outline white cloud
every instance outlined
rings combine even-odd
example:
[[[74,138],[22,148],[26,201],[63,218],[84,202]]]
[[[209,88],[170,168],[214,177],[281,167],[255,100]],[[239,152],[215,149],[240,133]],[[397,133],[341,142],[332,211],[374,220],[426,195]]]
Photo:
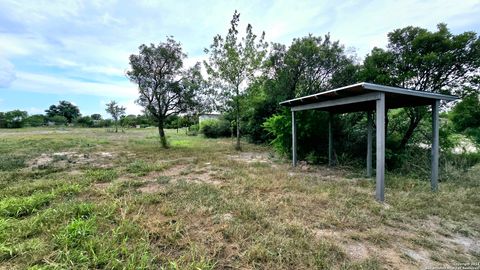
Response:
[[[5,88],[10,86],[12,82],[16,79],[15,70],[13,64],[7,60],[0,57],[0,88]]]
[[[121,102],[119,103],[120,105],[125,107],[126,109],[126,113],[127,115],[132,114],[137,115],[142,113],[143,108],[137,104],[136,104],[134,100],[129,100],[127,101]]]
[[[11,85],[16,89],[33,92],[42,93],[49,93],[62,94],[69,93],[91,95],[102,97],[119,98],[135,98],[137,94],[136,86],[127,82],[116,82],[112,81],[98,82],[91,82],[79,81],[74,79],[64,78],[47,75],[23,72],[17,72],[17,80]]]

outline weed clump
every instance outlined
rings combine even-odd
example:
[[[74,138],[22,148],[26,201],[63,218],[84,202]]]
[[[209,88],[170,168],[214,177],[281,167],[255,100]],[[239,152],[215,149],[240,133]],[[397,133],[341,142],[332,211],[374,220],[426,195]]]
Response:
[[[1,154],[3,155],[0,155],[0,171],[10,171],[18,169],[23,168],[26,166],[25,157],[23,156],[5,154]]]
[[[86,174],[87,177],[95,182],[110,182],[118,178],[118,174],[115,170],[111,169],[91,169],[93,170],[88,170]]]
[[[55,196],[51,193],[39,193],[26,197],[12,197],[6,198],[0,201],[0,216],[7,217],[20,217],[28,215],[38,210],[42,207],[48,204]]]

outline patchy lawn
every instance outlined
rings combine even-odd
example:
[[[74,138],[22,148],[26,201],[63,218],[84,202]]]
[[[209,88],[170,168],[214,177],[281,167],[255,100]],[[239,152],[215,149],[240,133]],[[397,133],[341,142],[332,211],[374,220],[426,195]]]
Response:
[[[208,139],[183,135],[172,130],[167,132],[172,148],[165,150],[160,148],[155,129],[130,130],[116,134],[100,129],[45,129],[0,130],[0,269],[100,268],[117,269],[220,269],[231,268],[294,269],[419,269],[480,262],[480,167],[473,168],[464,175],[469,184],[452,181],[442,182],[438,193],[431,193],[428,182],[387,175],[386,204],[379,204],[374,199],[374,181],[364,178],[363,173],[353,169],[304,166],[292,170],[289,161],[275,156],[269,148],[245,144],[243,152],[234,152],[232,139]]]

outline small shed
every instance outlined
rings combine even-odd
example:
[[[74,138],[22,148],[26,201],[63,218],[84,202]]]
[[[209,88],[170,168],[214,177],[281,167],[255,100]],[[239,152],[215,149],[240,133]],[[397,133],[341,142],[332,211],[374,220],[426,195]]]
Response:
[[[297,165],[297,157],[296,148],[297,144],[296,133],[296,123],[295,112],[306,110],[317,110],[326,111],[330,113],[329,130],[329,147],[328,151],[329,163],[332,166],[333,154],[333,138],[331,121],[333,114],[366,111],[368,116],[367,139],[367,176],[371,178],[372,172],[372,117],[374,110],[376,113],[376,200],[384,202],[385,159],[385,123],[386,111],[390,109],[406,107],[427,106],[431,106],[432,110],[432,132],[431,185],[433,192],[438,189],[439,136],[439,105],[441,100],[450,101],[458,99],[458,97],[454,96],[387,86],[363,82],[327,91],[284,101],[279,104],[291,108],[292,118],[292,158],[293,166]]]

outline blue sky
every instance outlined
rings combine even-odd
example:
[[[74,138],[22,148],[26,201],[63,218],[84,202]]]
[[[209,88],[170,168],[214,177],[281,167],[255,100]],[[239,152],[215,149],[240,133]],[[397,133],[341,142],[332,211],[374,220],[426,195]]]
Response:
[[[355,51],[360,60],[375,46],[385,47],[387,40],[386,34],[394,29],[411,25],[424,27],[433,30],[438,23],[446,22],[453,33],[468,31],[480,32],[480,1],[457,1],[447,0],[429,1],[417,0],[395,1],[265,1],[156,1],[146,0],[126,1],[104,0],[85,1],[65,0],[38,0],[20,1],[0,0],[0,112],[19,108],[32,114],[40,113],[60,100],[68,100],[79,106],[82,114],[100,113],[105,115],[104,104],[111,100],[116,100],[127,107],[127,113],[140,113],[140,108],[134,104],[137,94],[136,86],[128,81],[124,75],[128,67],[128,55],[138,52],[138,46],[143,43],[157,43],[164,40],[167,35],[172,35],[181,42],[189,57],[187,66],[204,59],[203,49],[210,44],[215,33],[225,34],[234,9],[239,10],[242,29],[250,22],[257,33],[265,30],[267,41],[289,44],[293,38],[311,34],[322,35],[330,32],[333,38],[339,40],[348,48]]]

